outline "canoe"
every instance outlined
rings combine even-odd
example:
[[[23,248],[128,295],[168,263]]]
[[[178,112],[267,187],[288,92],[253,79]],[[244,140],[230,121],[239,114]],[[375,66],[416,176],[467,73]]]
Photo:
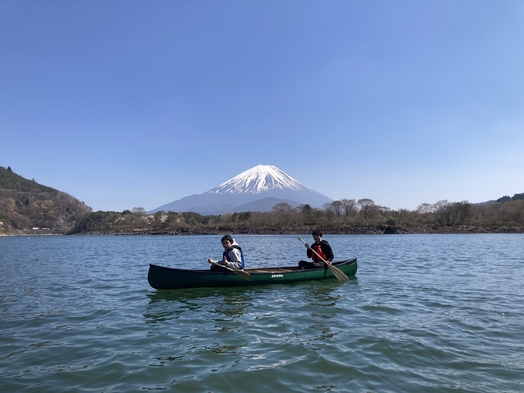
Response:
[[[159,266],[154,264],[150,264],[148,275],[148,281],[151,287],[160,290],[203,287],[221,287],[248,286],[266,284],[285,284],[309,280],[334,279],[335,277],[329,268],[325,267],[314,269],[299,270],[297,266],[291,267],[276,267],[244,269],[244,272],[248,272],[251,277],[251,282],[231,271],[191,270]],[[354,276],[357,271],[357,258],[353,258],[342,261],[332,263],[334,265],[348,276]]]

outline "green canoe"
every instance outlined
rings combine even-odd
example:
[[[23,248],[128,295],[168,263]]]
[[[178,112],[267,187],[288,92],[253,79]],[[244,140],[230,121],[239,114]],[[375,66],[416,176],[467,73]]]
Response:
[[[208,269],[204,270],[192,270],[164,267],[152,264],[150,264],[148,275],[148,281],[152,288],[163,290],[202,287],[216,287],[247,286],[265,284],[285,284],[309,280],[334,279],[335,277],[331,271],[327,267],[316,269],[299,270],[298,267],[277,267],[248,269],[244,269],[242,275],[231,271],[212,271]],[[354,276],[357,271],[357,258],[352,258],[343,261],[333,262],[333,265],[348,276]]]

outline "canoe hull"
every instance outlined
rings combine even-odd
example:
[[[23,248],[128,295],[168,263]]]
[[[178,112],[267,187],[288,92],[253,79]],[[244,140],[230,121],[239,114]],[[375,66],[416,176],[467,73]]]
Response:
[[[247,286],[269,284],[285,284],[310,280],[333,279],[335,278],[331,270],[327,268],[300,270],[296,267],[281,267],[254,269],[244,269],[251,275],[252,281],[247,280],[237,274],[229,271],[219,272],[208,270],[191,270],[166,267],[150,264],[148,275],[148,282],[154,289],[163,290],[202,287],[222,287]],[[334,262],[334,266],[349,276],[354,276],[357,271],[357,257],[338,262]]]

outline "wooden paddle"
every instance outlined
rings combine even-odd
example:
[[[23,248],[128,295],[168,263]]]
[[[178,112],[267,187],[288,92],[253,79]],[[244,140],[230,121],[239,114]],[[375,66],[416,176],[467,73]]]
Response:
[[[237,274],[243,278],[249,281],[252,281],[252,278],[250,274],[249,273],[242,270],[230,268],[230,267],[217,263],[217,261],[211,260],[212,259],[208,260],[209,263],[226,269],[231,271]]]
[[[314,253],[326,264],[333,274],[337,279],[343,282],[348,282],[349,280],[348,276],[341,271],[341,270],[336,267],[330,262],[327,261],[323,258],[314,250],[299,236],[298,239],[304,243],[307,247],[310,250]]]

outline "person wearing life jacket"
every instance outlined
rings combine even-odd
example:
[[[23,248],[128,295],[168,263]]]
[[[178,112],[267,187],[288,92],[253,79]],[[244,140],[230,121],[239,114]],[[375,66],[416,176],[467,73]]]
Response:
[[[314,230],[312,234],[314,242],[310,247],[306,242],[305,246],[307,247],[307,256],[313,260],[313,262],[303,261],[299,261],[299,267],[301,270],[306,269],[311,269],[324,267],[325,265],[319,257],[318,254],[325,260],[331,262],[334,258],[334,254],[331,247],[327,241],[322,239],[322,232],[319,230]],[[313,249],[318,255],[313,252],[310,250]]]
[[[222,256],[222,260],[216,262],[221,265],[229,267],[233,269],[244,269],[244,259],[242,249],[230,235],[226,235],[222,237],[221,241],[224,251]],[[223,268],[212,264],[210,268],[212,270],[219,271],[223,271]],[[214,260],[210,259],[208,260],[210,263]]]

